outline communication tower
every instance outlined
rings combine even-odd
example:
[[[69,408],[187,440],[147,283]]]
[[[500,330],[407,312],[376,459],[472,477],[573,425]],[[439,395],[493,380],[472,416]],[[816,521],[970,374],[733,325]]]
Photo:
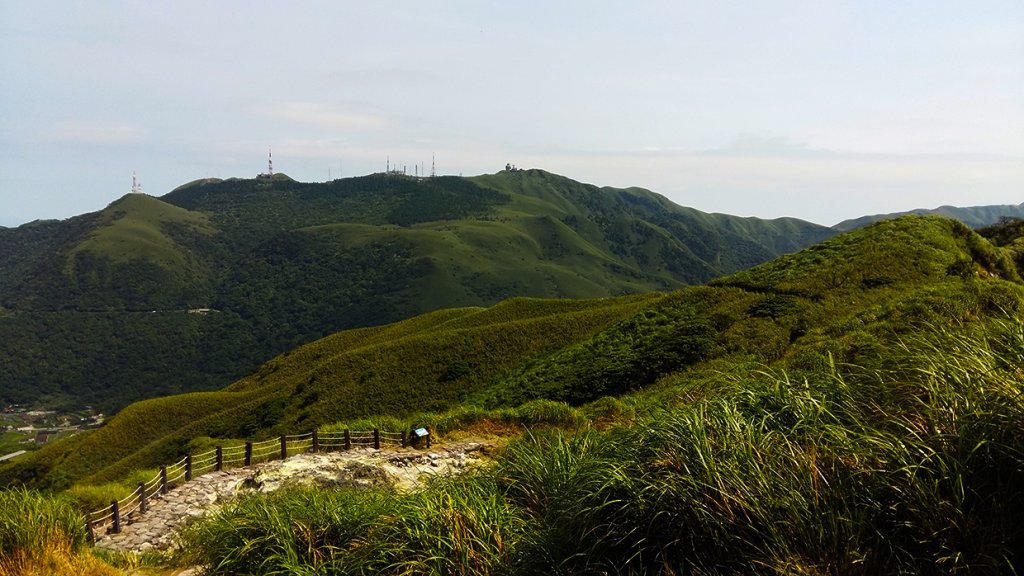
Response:
[[[268,146],[268,177],[273,177],[273,168],[272,155],[272,151],[270,146]]]
[[[135,170],[133,171],[132,178],[132,185],[131,192],[140,194],[143,193],[142,188],[141,182],[138,181]]]

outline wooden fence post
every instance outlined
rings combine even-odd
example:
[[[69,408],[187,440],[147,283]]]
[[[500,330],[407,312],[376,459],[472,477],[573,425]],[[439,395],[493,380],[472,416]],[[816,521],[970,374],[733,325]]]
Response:
[[[287,439],[286,435],[282,434],[280,436],[280,449],[281,459],[283,460],[287,459]]]
[[[351,449],[351,439],[350,432],[348,429],[344,429],[344,449],[347,451]]]
[[[111,530],[112,533],[117,534],[121,532],[121,518],[119,509],[119,505],[117,500],[112,500],[111,504],[113,524]]]
[[[140,482],[138,486],[139,500],[139,507],[140,513],[145,514],[148,510],[148,503],[147,499],[145,483]]]
[[[245,449],[244,466],[249,467],[252,463],[252,455],[253,449],[252,442],[246,442]]]
[[[168,490],[168,478],[166,466],[161,466],[160,471],[161,484],[160,489],[160,494],[167,494]]]
[[[223,451],[221,446],[216,446],[216,457],[215,455],[216,460],[215,471],[223,471]]]
[[[192,480],[192,454],[190,453],[186,455],[185,462],[185,482],[188,482]]]
[[[87,536],[89,544],[95,544],[96,542],[95,526],[93,521],[91,518],[87,518],[86,526],[87,530]]]
[[[374,449],[380,450],[380,433],[379,429],[375,428],[373,431]]]
[[[407,445],[407,439],[406,432],[402,430],[401,435],[401,447],[406,449]]]
[[[312,452],[319,452],[319,438],[317,429],[312,430]]]

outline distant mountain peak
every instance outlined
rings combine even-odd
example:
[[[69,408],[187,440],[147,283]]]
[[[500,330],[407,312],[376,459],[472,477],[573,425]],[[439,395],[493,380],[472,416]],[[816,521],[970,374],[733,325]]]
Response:
[[[994,224],[1004,217],[1024,218],[1024,203],[1016,205],[995,205],[964,207],[945,205],[931,209],[916,209],[908,211],[885,214],[870,215],[846,220],[835,225],[834,229],[842,231],[850,231],[880,220],[890,219],[906,215],[938,215],[956,219],[973,228],[978,228]]]

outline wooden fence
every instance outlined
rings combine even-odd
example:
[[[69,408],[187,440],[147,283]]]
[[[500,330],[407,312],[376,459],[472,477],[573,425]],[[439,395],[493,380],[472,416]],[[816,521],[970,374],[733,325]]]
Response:
[[[173,488],[204,474],[281,459],[307,452],[350,450],[354,447],[372,447],[379,450],[383,446],[399,446],[404,448],[412,443],[413,439],[404,432],[388,432],[375,429],[371,431],[351,431],[346,429],[339,435],[320,435],[317,431],[296,435],[282,435],[278,438],[226,447],[217,446],[212,450],[196,455],[188,454],[173,464],[162,466],[156,476],[146,482],[141,482],[131,495],[119,500],[112,500],[109,506],[86,514],[85,523],[90,540],[94,542],[106,534],[120,532],[124,520],[135,514],[146,514],[151,500],[159,498]],[[430,435],[425,436],[426,447],[430,447]]]

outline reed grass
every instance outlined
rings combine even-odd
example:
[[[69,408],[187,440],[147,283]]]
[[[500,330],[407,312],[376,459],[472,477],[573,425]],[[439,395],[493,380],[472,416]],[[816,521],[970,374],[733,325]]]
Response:
[[[577,425],[566,414],[607,414],[635,404],[603,399],[597,408],[554,410],[565,430],[531,428],[500,453],[493,465],[459,478],[433,483],[413,494],[299,492],[239,504],[194,529],[187,548],[223,573],[542,574],[614,573],[619,574],[1014,574],[1024,545],[1024,404],[1021,381],[1024,370],[1024,329],[1010,319],[988,327],[950,325],[896,341],[884,362],[869,370],[827,361],[825,370],[802,373],[766,367],[723,373],[715,380],[679,384],[678,396],[692,401],[627,412],[632,425],[603,430]],[[474,425],[495,412],[468,409],[459,419]],[[315,512],[304,501],[328,501]]]
[[[211,518],[187,529],[182,536],[185,544],[182,561],[207,565],[211,574],[337,574],[360,573],[419,574],[499,574],[512,565],[516,547],[515,535],[523,532],[517,509],[503,501],[488,479],[471,475],[464,478],[434,481],[427,490],[403,495],[343,490],[300,489],[282,492],[263,498],[247,498]]]
[[[93,556],[85,549],[86,537],[83,518],[79,515],[68,498],[49,495],[23,489],[0,490],[0,576],[104,576],[118,574],[115,570]]]

